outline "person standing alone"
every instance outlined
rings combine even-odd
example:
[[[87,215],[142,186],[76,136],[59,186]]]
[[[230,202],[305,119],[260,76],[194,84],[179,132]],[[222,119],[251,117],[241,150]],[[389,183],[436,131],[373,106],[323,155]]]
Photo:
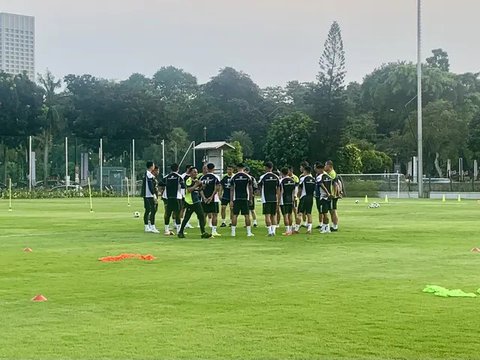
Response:
[[[144,232],[159,233],[155,226],[155,202],[157,201],[157,197],[155,189],[154,179],[154,175],[152,173],[155,167],[154,161],[147,161],[146,165],[147,169],[143,178],[142,185],[141,193],[144,200],[144,209],[145,209],[143,218],[144,222]]]

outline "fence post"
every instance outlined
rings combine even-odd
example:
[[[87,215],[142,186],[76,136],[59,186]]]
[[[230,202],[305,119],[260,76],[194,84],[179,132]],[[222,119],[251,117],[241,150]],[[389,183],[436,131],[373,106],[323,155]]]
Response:
[[[65,137],[65,187],[67,191],[68,189],[69,182],[68,173],[68,137]],[[44,184],[45,187],[48,184]]]
[[[100,141],[99,154],[99,171],[100,177],[99,181],[100,187],[100,196],[103,196],[103,140],[101,137]]]
[[[162,146],[162,174],[164,178],[166,176],[165,165],[165,140],[162,140],[161,144]]]
[[[397,172],[397,198],[400,199],[400,174],[401,173]]]
[[[33,191],[32,190],[32,136],[29,136],[29,153],[28,157],[29,161],[29,192]]]
[[[132,196],[135,196],[136,192],[136,177],[135,158],[135,141],[136,140],[132,139]]]

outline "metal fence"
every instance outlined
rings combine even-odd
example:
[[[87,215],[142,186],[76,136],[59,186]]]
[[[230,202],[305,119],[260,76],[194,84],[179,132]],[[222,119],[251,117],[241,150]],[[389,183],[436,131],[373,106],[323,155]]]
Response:
[[[390,193],[395,194],[397,198],[404,197],[415,197],[418,193],[418,183],[398,173],[386,173],[382,174],[345,174],[341,175],[344,184],[346,195],[352,197],[362,197],[366,195],[376,197],[381,193]],[[438,192],[445,193],[461,193],[480,192],[480,179],[478,178],[465,176],[461,179],[453,176],[449,178],[424,178],[424,197],[429,197],[430,193],[434,193]]]
[[[93,189],[102,193],[113,193],[117,195],[138,194],[139,190],[138,182],[142,177],[145,170],[146,160],[153,160],[160,168],[161,173],[168,172],[165,166],[177,160],[173,157],[183,157],[185,161],[191,162],[192,152],[177,155],[177,149],[169,149],[163,140],[157,143],[133,139],[129,140],[109,139],[87,139],[72,137],[56,138],[52,139],[45,135],[39,136],[12,137],[0,136],[0,190],[5,189],[11,180],[13,188],[31,191],[79,190],[87,186],[89,179]]]

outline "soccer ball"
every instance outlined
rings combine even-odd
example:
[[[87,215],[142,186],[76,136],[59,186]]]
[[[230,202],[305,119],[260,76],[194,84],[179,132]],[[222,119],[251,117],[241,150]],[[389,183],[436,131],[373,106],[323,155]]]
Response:
[[[135,211],[133,215],[135,219],[136,218],[139,218],[140,217],[140,213],[137,211]]]
[[[356,200],[355,203],[358,204],[359,202],[359,200]]]
[[[379,208],[380,206],[380,204],[375,202],[368,205],[370,206],[367,207],[372,208]]]

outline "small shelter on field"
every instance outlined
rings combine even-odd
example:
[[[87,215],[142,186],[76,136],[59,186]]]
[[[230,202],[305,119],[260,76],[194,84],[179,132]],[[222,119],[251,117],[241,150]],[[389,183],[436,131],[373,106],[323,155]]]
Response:
[[[235,149],[235,147],[224,141],[218,141],[216,142],[204,142],[199,144],[195,146],[195,151],[201,152],[196,154],[201,155],[203,164],[208,163],[213,163],[215,166],[215,173],[221,176],[224,172],[223,163],[224,151],[229,150]]]

